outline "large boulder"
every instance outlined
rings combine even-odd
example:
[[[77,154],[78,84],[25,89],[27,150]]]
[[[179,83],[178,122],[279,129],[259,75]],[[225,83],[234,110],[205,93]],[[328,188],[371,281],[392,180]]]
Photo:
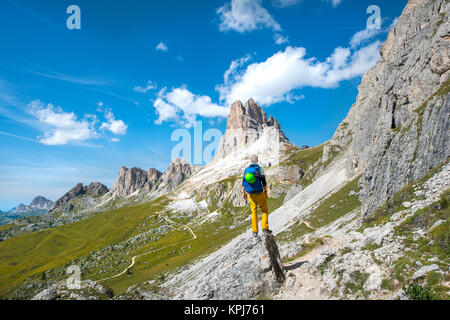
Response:
[[[175,299],[212,299],[219,300],[252,299],[263,293],[271,292],[280,286],[285,280],[285,271],[282,265],[278,247],[272,235],[255,238],[246,235],[242,235],[212,255],[168,281],[164,286],[174,285]],[[182,284],[177,286],[178,280],[182,280]]]

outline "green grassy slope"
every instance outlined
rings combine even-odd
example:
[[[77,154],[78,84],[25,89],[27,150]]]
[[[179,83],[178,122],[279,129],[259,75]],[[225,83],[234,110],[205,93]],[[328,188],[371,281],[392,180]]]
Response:
[[[91,218],[75,223],[24,235],[15,238],[0,242],[0,295],[6,294],[10,288],[19,283],[29,276],[34,275],[63,264],[100,247],[126,240],[137,233],[138,224],[146,218],[163,208],[165,200],[158,200],[151,203],[129,208],[125,208],[99,214]]]
[[[0,242],[0,296],[7,298],[31,298],[35,292],[27,292],[21,285],[25,279],[41,283],[50,279],[57,281],[67,278],[64,270],[71,264],[81,265],[82,280],[100,280],[118,274],[130,265],[132,256],[150,252],[136,259],[136,263],[129,271],[118,277],[101,282],[112,288],[116,295],[123,293],[131,286],[150,280],[162,280],[164,274],[192,262],[200,257],[213,252],[250,227],[249,217],[250,211],[248,206],[241,208],[233,207],[228,203],[223,205],[224,209],[216,219],[200,224],[198,219],[169,212],[164,210],[168,202],[167,198],[161,198],[146,204],[100,213],[88,219],[75,223],[24,235]],[[129,242],[130,238],[152,229],[169,226],[167,231],[153,241]],[[282,204],[283,198],[269,199],[269,207],[273,210]],[[179,226],[188,223],[198,238],[191,242],[192,236],[185,228]],[[162,218],[167,217],[176,222],[175,226]],[[151,251],[164,248],[156,252]]]

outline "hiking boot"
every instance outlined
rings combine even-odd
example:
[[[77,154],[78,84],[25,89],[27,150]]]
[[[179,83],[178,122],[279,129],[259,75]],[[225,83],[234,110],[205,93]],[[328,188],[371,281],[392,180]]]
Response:
[[[268,229],[264,229],[263,232],[266,236],[267,235],[272,234],[272,231]]]
[[[253,232],[253,237],[256,237],[254,238],[258,237],[258,232]]]

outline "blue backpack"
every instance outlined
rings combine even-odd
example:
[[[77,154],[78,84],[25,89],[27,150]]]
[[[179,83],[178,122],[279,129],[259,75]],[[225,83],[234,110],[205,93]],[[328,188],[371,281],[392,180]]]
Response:
[[[260,178],[261,176],[261,171],[259,166],[257,165],[251,165],[245,169],[244,174],[243,185],[246,192],[250,194],[257,194],[263,192],[263,186]],[[251,184],[249,183],[245,180],[245,175],[248,173],[252,173],[256,178],[255,182]]]

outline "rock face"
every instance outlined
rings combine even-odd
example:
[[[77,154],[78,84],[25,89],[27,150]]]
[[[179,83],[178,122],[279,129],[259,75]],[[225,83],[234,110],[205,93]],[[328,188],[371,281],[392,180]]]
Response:
[[[180,287],[176,289],[178,293],[174,299],[214,299],[218,300],[251,299],[265,292],[269,292],[275,289],[285,281],[285,271],[282,265],[277,246],[273,236],[269,235],[261,238],[243,237],[229,245],[231,250],[227,250],[227,254],[215,255],[210,256],[194,270],[188,271],[179,275],[180,279],[189,279]],[[170,281],[176,281],[178,277]]]
[[[42,212],[40,211],[44,211],[44,212],[52,207],[53,203],[52,201],[45,198],[46,197],[39,196],[35,198],[34,198],[30,205],[21,204],[16,207],[9,212],[10,214],[14,214],[19,215],[22,213],[29,213],[33,211],[37,214],[41,214]]]
[[[181,158],[178,158],[173,160],[166,170],[165,174],[162,176],[162,180],[161,187],[166,189],[171,192],[176,187],[181,184],[184,180],[188,178],[198,170],[198,167],[193,166]]]
[[[133,168],[129,169],[122,166],[120,169],[119,173],[111,188],[111,192],[120,197],[128,196],[144,188],[148,190],[148,172],[139,168]]]
[[[61,281],[54,284],[50,287],[40,292],[34,296],[31,300],[90,300],[107,299],[112,297],[109,295],[110,289],[103,287],[100,283],[90,280],[86,280],[84,281],[80,281],[79,288],[77,289],[68,288],[66,281]]]
[[[85,186],[81,183],[78,184],[73,188],[54,203],[50,210],[50,213],[60,207],[62,207],[69,203],[72,200],[82,195],[87,194],[94,196],[100,196],[108,192],[108,188],[104,185],[98,182],[94,182],[87,186]]]
[[[30,206],[34,208],[46,210],[50,209],[53,204],[53,201],[49,200],[42,196],[38,196],[31,202]]]
[[[341,150],[346,150],[347,168],[349,174],[364,170],[360,183],[360,198],[364,215],[368,215],[392,197],[394,193],[406,185],[420,178],[431,169],[450,157],[450,124],[449,120],[450,108],[449,94],[450,42],[450,25],[448,18],[450,3],[444,0],[410,0],[405,8],[397,24],[390,32],[387,40],[382,46],[380,52],[381,58],[375,67],[364,75],[360,86],[357,100],[339,127],[330,143],[326,145],[324,152],[324,160],[330,157],[332,153]]]
[[[277,120],[271,116],[268,120],[266,113],[255,103],[253,99],[249,99],[244,106],[241,101],[237,101],[232,104],[230,110],[230,114],[227,120],[227,126],[226,131],[220,142],[216,154],[212,160],[215,161],[222,159],[232,154],[238,150],[245,148],[251,145],[263,136],[265,132],[276,141],[280,143],[290,143],[281,129],[281,127]]]
[[[138,168],[129,169],[125,167],[121,167],[120,171],[111,189],[111,194],[121,197],[129,196],[136,192],[145,193],[155,192],[155,194],[160,194],[164,192],[168,192],[173,190],[185,180],[198,170],[198,167],[189,164],[189,163],[182,159],[177,158],[173,160],[164,173],[152,168],[148,171]]]
[[[108,188],[104,185],[98,182],[94,182],[92,183],[86,187],[85,188],[86,193],[87,193],[93,196],[100,196],[105,194],[108,192]]]

